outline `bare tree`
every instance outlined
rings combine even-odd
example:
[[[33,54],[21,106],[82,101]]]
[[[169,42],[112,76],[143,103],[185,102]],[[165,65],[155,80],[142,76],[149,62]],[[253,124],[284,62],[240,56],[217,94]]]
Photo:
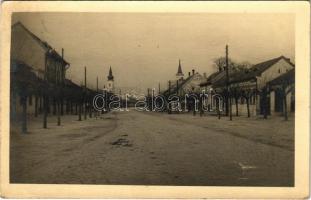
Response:
[[[247,116],[249,119],[250,115],[250,100],[251,98],[254,94],[253,90],[249,89],[245,89],[247,90],[243,90],[241,93],[241,95],[244,99],[245,98],[247,106]]]
[[[244,62],[234,63],[233,62],[233,66],[234,70],[240,71],[249,69],[249,68],[253,65],[247,61],[242,61]]]
[[[217,69],[219,71],[224,71],[226,66],[226,57],[218,57],[220,58],[215,58],[213,61],[213,67]],[[234,66],[234,62],[229,58],[228,59],[229,68],[233,67]]]

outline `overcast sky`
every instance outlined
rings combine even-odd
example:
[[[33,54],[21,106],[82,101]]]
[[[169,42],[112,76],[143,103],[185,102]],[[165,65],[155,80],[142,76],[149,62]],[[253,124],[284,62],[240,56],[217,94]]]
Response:
[[[59,52],[61,52],[61,48],[65,48],[65,58],[71,65],[67,77],[77,83],[82,82],[83,78],[84,66],[87,66],[88,76],[88,84],[94,87],[96,86],[96,77],[99,76],[99,84],[102,88],[107,79],[109,67],[111,64],[116,87],[138,87],[144,89],[148,87],[157,87],[160,81],[163,88],[167,86],[167,80],[174,79],[178,65],[178,59],[181,59],[182,69],[185,75],[193,69],[200,72],[209,74],[215,71],[212,64],[214,58],[224,56],[226,43],[229,45],[229,58],[238,61],[247,61],[254,64],[269,59],[283,55],[293,60],[295,55],[294,16],[289,14],[214,14],[202,13],[198,14],[128,13],[19,13],[13,15],[13,23],[20,21],[31,31],[43,40],[47,42]]]

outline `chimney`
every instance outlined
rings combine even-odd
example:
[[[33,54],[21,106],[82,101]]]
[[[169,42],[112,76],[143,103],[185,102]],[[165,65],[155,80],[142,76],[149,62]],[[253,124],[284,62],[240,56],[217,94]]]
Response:
[[[194,75],[195,71],[196,70],[192,69],[192,75]]]
[[[188,72],[188,76],[190,77],[191,76],[191,72]]]
[[[204,79],[205,78],[207,78],[207,76],[205,72],[203,74]]]

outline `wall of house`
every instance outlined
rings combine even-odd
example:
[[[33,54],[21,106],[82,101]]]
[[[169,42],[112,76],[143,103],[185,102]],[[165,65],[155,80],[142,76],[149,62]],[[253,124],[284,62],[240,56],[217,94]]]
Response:
[[[22,113],[22,109],[23,109],[20,96],[15,93],[11,93],[10,101],[10,111],[11,119],[14,120],[18,120]],[[35,96],[33,95],[29,97],[27,97],[27,115],[32,116],[36,115],[35,114]],[[50,115],[53,115],[53,98],[50,98],[50,104],[49,102],[50,110]],[[40,104],[40,97],[38,97],[37,104],[37,108],[39,112]],[[63,109],[65,113],[67,105],[66,103],[66,100],[64,100]],[[41,98],[41,109],[43,109],[43,98]]]
[[[188,83],[183,84],[183,85],[180,89],[180,93],[182,94],[194,92],[199,93],[201,92],[200,84],[207,79],[205,78],[201,75],[202,74],[196,73],[190,78],[192,79],[186,82]]]
[[[11,94],[10,101],[10,111],[11,119],[14,120],[18,120],[22,112],[23,106],[22,108],[21,100],[20,96],[17,94],[12,92]],[[35,113],[35,97],[33,96],[27,98],[27,115],[34,115]],[[39,106],[39,102],[38,100],[38,104]],[[30,99],[31,97],[31,101]]]
[[[275,107],[275,102],[277,101],[276,98],[278,98],[275,91],[271,91],[270,94],[270,105],[271,115],[282,115],[284,111],[284,104],[282,105],[283,109],[283,111],[277,111],[277,109]],[[286,106],[287,108],[287,112],[290,113],[291,111],[291,103],[293,99],[292,98],[292,92],[289,92],[286,96],[287,105]]]
[[[261,74],[261,75],[257,80],[258,88],[261,88],[265,86],[267,82],[268,82],[276,78],[290,70],[294,68],[294,67],[287,62],[283,59],[281,59],[276,63]]]
[[[247,106],[246,100],[243,98],[239,98],[238,103],[238,112],[239,116],[246,116],[248,115]],[[249,101],[249,104],[250,116],[256,116],[257,114],[257,110],[258,98],[257,100],[256,96],[252,96]],[[232,115],[235,116],[236,114],[236,103],[234,99],[232,101]]]
[[[34,39],[29,34],[21,25],[17,25],[12,29],[11,40],[11,59],[18,60],[23,62],[34,69],[35,71],[39,73],[43,73],[45,69],[45,49]]]
[[[239,116],[246,116],[248,115],[247,111],[247,107],[246,103],[244,104],[238,104],[238,112]],[[250,112],[250,116],[256,116],[256,105],[249,105]],[[236,104],[232,105],[232,115],[235,116],[236,116],[236,105],[234,105]]]

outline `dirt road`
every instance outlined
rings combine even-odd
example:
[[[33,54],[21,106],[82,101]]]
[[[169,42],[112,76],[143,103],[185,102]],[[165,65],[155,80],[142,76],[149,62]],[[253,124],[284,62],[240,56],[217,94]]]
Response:
[[[156,113],[146,113],[133,111],[127,112],[112,112],[97,119],[93,118],[80,122],[72,117],[63,118],[63,126],[50,125],[49,129],[45,130],[35,123],[30,129],[30,133],[26,135],[11,133],[11,165],[10,172],[11,182],[18,183],[63,183],[86,184],[120,184],[153,185],[203,185],[236,186],[240,185],[259,186],[292,186],[294,179],[294,152],[286,148],[225,133],[214,126],[196,124],[193,117],[186,122],[181,115],[171,115]]]

